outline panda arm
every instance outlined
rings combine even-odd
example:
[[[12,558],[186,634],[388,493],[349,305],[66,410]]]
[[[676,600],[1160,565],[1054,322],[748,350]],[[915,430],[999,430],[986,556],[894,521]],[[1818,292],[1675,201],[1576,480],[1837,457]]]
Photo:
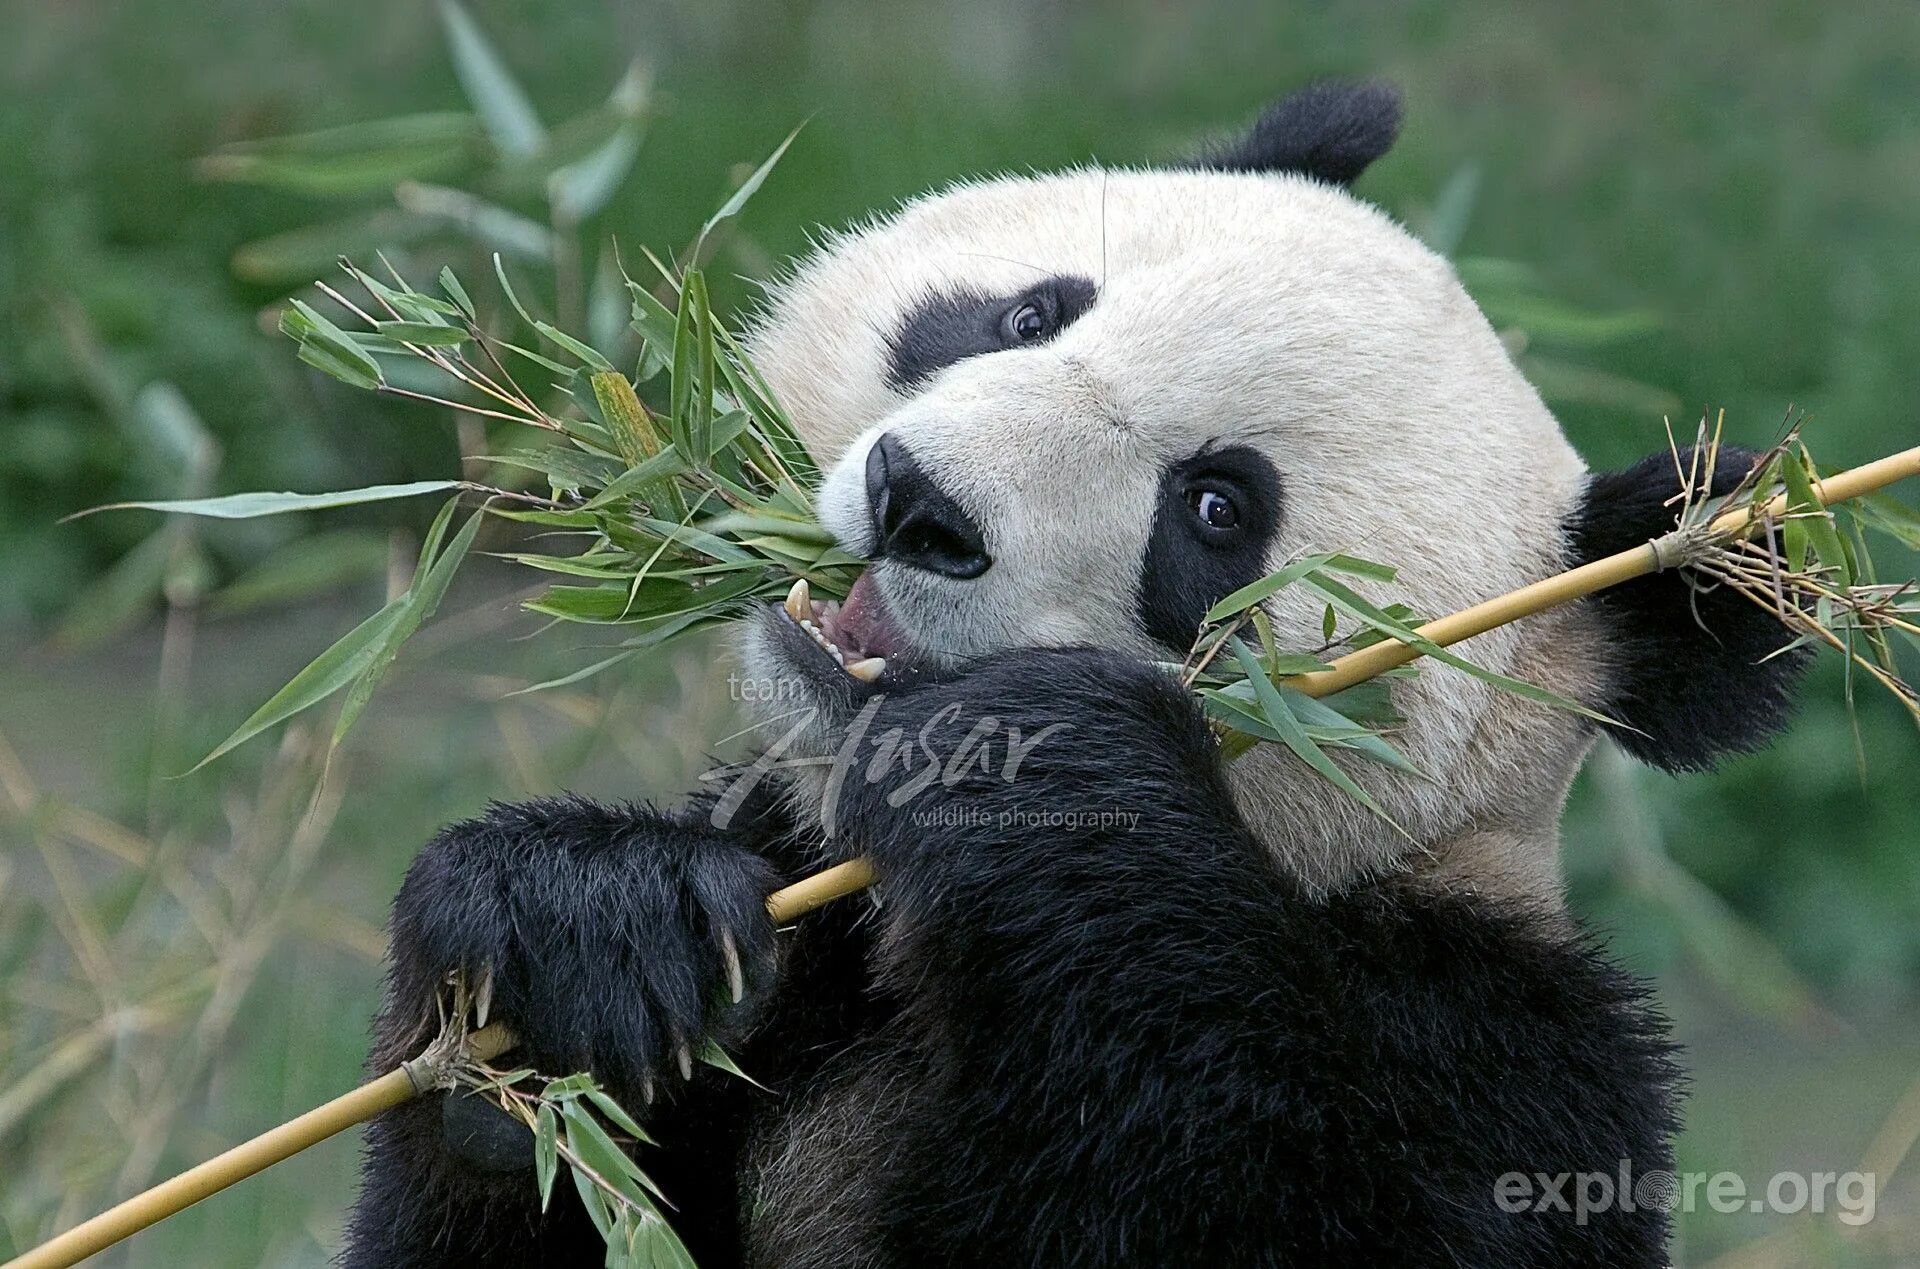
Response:
[[[1015,653],[946,686],[894,695],[876,709],[869,736],[911,738],[923,762],[877,775],[869,763],[845,775],[838,816],[878,869],[877,987],[898,997],[898,1024],[926,1066],[888,1097],[906,1098],[876,1218],[894,1263],[1127,1264],[1426,1263],[1537,1263],[1540,1252],[1611,1247],[1605,1264],[1660,1264],[1663,1216],[1517,1219],[1493,1208],[1493,1178],[1508,1171],[1663,1166],[1669,1067],[1659,1029],[1630,982],[1578,945],[1539,934],[1529,918],[1379,889],[1327,901],[1302,894],[1277,873],[1235,812],[1213,741],[1192,701],[1163,671],[1103,652]]]
[[[770,812],[747,807],[728,831],[713,827],[695,806],[673,816],[644,806],[606,806],[573,797],[491,807],[483,816],[447,828],[421,851],[393,906],[388,989],[370,1065],[381,1071],[416,1055],[435,1031],[436,1003],[450,970],[492,974],[492,1017],[510,1027],[522,1043],[506,1060],[552,1074],[588,1070],[667,1147],[641,1161],[678,1209],[674,1223],[712,1269],[732,1259],[739,1215],[735,1160],[747,1108],[745,1086],[695,1063],[693,1088],[680,1074],[707,1035],[728,1041],[747,1029],[775,986],[774,935],[763,902],[780,877],[768,853],[776,838]],[[392,1110],[370,1125],[360,1195],[350,1222],[345,1266],[355,1267],[599,1262],[602,1242],[563,1179],[543,1215],[534,1186],[530,1133],[465,1095],[435,1094]]]

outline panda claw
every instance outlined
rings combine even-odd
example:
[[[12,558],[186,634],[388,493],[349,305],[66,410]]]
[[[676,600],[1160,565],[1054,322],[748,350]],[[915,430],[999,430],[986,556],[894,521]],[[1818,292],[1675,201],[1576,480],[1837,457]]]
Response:
[[[736,943],[730,931],[723,930],[721,936],[723,952],[726,963],[731,1004],[739,1004],[744,996],[744,973]]]
[[[687,1045],[683,1044],[676,1049],[676,1059],[679,1071],[683,1080],[690,1081],[692,1077],[692,1058],[690,1050]]]

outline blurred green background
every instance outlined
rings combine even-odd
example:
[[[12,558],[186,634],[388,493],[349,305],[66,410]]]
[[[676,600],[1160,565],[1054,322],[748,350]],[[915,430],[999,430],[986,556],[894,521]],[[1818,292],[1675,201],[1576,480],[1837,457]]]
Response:
[[[686,788],[733,723],[716,645],[693,646],[573,690],[505,697],[591,656],[575,634],[530,641],[504,566],[473,569],[315,790],[324,746],[306,725],[175,779],[409,568],[429,506],[184,528],[141,512],[57,522],[105,500],[264,488],[320,489],[450,474],[487,443],[474,424],[353,394],[304,370],[271,331],[275,303],[347,252],[387,243],[410,272],[506,245],[530,288],[591,322],[605,243],[674,250],[799,120],[811,121],[720,250],[715,276],[762,277],[809,233],[970,172],[1163,157],[1318,74],[1385,74],[1407,91],[1407,134],[1360,188],[1451,254],[1592,463],[1615,464],[1663,446],[1661,421],[1724,406],[1733,439],[1764,446],[1793,406],[1824,462],[1851,464],[1915,443],[1920,314],[1920,9],[1908,0],[1576,3],[1097,3],[1063,0],[612,4],[479,0],[472,9],[550,125],[554,142],[603,143],[604,98],[636,57],[651,71],[638,163],[584,216],[554,215],[538,156],[515,167],[458,120],[452,142],[336,170],[344,195],[218,180],[201,156],[269,136],[468,105],[435,6],[422,0],[203,0],[178,5],[0,0],[0,637],[0,1148],[2,1254],[351,1086],[377,991],[383,912],[413,851],[436,825],[486,800],[560,788],[666,797]],[[1679,1219],[1678,1265],[1905,1264],[1920,1260],[1920,1205],[1905,1157],[1920,1129],[1920,742],[1900,708],[1863,688],[1850,716],[1838,666],[1824,666],[1784,743],[1710,775],[1670,780],[1600,752],[1569,808],[1568,868],[1576,904],[1659,989],[1696,1072],[1681,1166],[1747,1177],[1871,1167],[1883,1174],[1874,1221],[1699,1210]],[[322,1264],[336,1247],[356,1151],[343,1137],[164,1224],[107,1258],[127,1264]],[[486,198],[457,217],[416,188],[394,195],[392,165]]]

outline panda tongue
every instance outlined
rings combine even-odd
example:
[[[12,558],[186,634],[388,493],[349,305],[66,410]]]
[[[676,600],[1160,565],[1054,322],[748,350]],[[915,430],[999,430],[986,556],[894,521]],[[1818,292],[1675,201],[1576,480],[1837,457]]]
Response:
[[[847,653],[868,657],[878,656],[892,659],[905,654],[912,644],[886,605],[869,570],[859,577],[833,617],[829,637]]]

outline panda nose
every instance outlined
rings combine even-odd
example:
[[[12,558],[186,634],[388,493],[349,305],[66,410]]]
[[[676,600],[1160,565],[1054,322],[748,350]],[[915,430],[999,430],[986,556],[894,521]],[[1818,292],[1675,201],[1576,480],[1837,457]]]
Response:
[[[946,577],[968,580],[982,575],[991,564],[980,528],[952,497],[943,491],[916,462],[904,443],[891,433],[884,433],[869,450],[865,470],[866,487],[877,542],[876,557],[893,560]]]

